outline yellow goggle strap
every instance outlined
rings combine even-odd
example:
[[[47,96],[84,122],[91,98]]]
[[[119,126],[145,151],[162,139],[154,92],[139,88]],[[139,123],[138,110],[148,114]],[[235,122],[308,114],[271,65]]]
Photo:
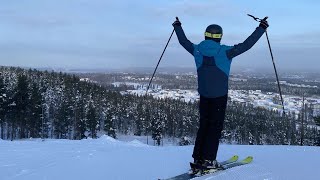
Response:
[[[205,37],[214,38],[222,38],[222,34],[214,34],[207,32],[205,32]]]

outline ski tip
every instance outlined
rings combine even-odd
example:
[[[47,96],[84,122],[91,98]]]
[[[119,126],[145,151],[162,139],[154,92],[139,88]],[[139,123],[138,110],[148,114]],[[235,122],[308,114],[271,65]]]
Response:
[[[253,157],[251,156],[246,157],[242,162],[245,163],[251,163],[253,161]]]
[[[231,160],[236,161],[240,158],[239,157],[238,155],[234,155],[231,159]]]

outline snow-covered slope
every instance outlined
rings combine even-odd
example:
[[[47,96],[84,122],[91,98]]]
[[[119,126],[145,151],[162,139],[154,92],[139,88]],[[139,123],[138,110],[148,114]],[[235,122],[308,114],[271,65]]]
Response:
[[[128,142],[124,142],[118,141],[106,136],[96,139],[90,139],[77,141],[63,140],[49,140],[43,141],[39,140],[9,141],[4,141],[0,140],[0,180],[86,180],[90,179],[99,180],[155,180],[159,178],[167,178],[184,172],[188,170],[188,162],[192,160],[191,155],[193,146],[182,146],[184,147],[172,146],[156,147],[146,145],[136,140]],[[320,179],[320,176],[318,172],[320,159],[320,147],[270,146],[221,145],[218,155],[218,159],[223,160],[237,153],[241,158],[250,155],[254,156],[254,162],[249,165],[238,167],[219,173],[198,178],[197,180],[273,180],[291,179],[303,180],[313,180]]]

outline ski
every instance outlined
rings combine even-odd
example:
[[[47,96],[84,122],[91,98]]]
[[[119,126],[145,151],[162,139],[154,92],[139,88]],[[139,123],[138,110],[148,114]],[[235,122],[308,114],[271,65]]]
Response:
[[[232,168],[238,166],[245,165],[251,163],[253,161],[253,157],[251,156],[249,156],[244,159],[240,161],[233,163],[224,165],[223,168],[226,169]]]
[[[253,161],[253,157],[251,156],[249,156],[244,159],[243,160],[232,163],[227,164],[223,165],[222,166],[222,167],[218,169],[214,169],[204,170],[202,174],[194,176],[195,177],[203,176],[204,175],[211,174],[221,171],[229,169],[235,167],[245,165],[251,163]]]
[[[173,177],[166,179],[157,179],[160,180],[189,180],[196,177],[199,177],[194,174],[191,174],[188,172],[181,174],[174,177]],[[230,158],[227,160],[220,162],[221,165],[224,166],[230,165],[234,163],[237,163],[237,161],[239,157],[236,155],[234,155],[234,156]],[[193,167],[196,165],[192,163],[191,164],[190,162],[190,166]]]
[[[234,156],[227,160],[220,162],[219,164],[223,166],[224,165],[225,165],[236,162],[239,158],[237,155],[234,155]],[[196,164],[192,163],[190,163],[190,167],[193,168],[197,167],[196,166]]]

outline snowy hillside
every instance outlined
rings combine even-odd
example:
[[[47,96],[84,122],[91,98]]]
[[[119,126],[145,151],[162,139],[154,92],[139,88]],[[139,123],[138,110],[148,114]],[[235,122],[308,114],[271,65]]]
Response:
[[[103,136],[98,139],[90,139],[77,141],[63,140],[50,140],[42,141],[38,139],[34,140],[6,141],[0,140],[0,180],[86,180],[90,179],[101,180],[156,180],[159,178],[166,178],[177,175],[188,170],[188,162],[192,160],[191,155],[193,146],[170,146],[158,147],[146,145],[136,140],[125,142],[115,140],[107,136]],[[218,160],[223,160],[237,153],[241,158],[250,155],[254,156],[254,162],[250,165],[234,168],[214,175],[210,175],[199,178],[197,180],[269,180],[296,179],[313,180],[320,179],[318,171],[320,159],[320,147],[274,146],[257,146],[235,145],[221,145],[218,155]]]

